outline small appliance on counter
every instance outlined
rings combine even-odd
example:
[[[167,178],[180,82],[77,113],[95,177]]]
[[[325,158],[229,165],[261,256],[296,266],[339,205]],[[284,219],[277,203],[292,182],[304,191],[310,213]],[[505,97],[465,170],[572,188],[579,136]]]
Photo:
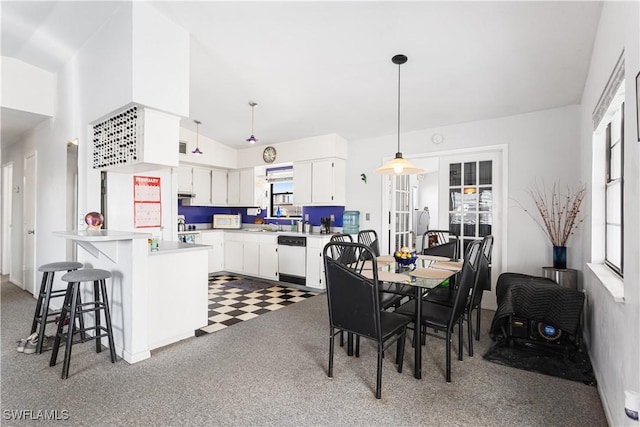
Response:
[[[214,214],[212,220],[212,229],[240,229],[242,225],[242,214]]]
[[[181,232],[186,231],[185,215],[178,215],[178,232]]]
[[[321,217],[320,222],[321,222],[321,226],[320,233],[323,234],[331,234],[331,218],[329,217]]]

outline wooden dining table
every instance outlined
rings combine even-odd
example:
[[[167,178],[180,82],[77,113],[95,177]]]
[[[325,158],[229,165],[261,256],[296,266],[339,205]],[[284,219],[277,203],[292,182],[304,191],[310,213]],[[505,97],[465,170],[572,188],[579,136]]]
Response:
[[[420,332],[422,299],[425,293],[438,286],[461,270],[462,264],[447,258],[427,255],[419,255],[414,266],[407,267],[396,263],[394,258],[390,255],[377,257],[378,275],[378,281],[388,283],[407,285],[411,286],[415,292],[416,308],[414,335],[414,377],[420,380],[422,376],[422,362],[421,336]],[[373,279],[372,262],[368,270],[362,269],[362,276]]]

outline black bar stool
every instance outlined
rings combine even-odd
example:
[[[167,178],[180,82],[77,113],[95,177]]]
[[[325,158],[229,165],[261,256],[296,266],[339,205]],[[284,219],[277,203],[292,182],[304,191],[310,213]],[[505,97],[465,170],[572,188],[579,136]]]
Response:
[[[102,352],[101,337],[108,337],[110,354],[112,363],[116,363],[116,357],[108,299],[105,280],[111,277],[111,272],[99,269],[85,269],[68,272],[61,279],[68,283],[62,310],[61,318],[65,318],[69,312],[69,323],[67,332],[63,333],[64,322],[59,322],[52,351],[50,366],[55,366],[62,338],[66,340],[62,379],[66,379],[68,374],[73,343],[80,343],[96,339],[96,353]],[[93,282],[94,300],[82,303],[78,303],[80,292],[80,286],[81,282]],[[75,322],[76,317],[88,312],[94,312],[95,325],[91,327],[76,329]],[[74,341],[74,334],[94,330],[93,336],[85,337]],[[104,311],[105,326],[101,325],[100,311]]]
[[[38,338],[36,349],[36,354],[41,354],[46,330],[46,324],[56,322],[55,317],[52,321],[48,319],[59,315],[62,311],[49,311],[49,305],[52,298],[63,297],[66,293],[66,289],[52,290],[55,272],[64,271],[70,272],[82,268],[83,264],[79,262],[55,262],[39,266],[38,271],[43,272],[42,280],[32,323],[31,334],[38,331]],[[80,328],[84,329],[83,317],[81,315],[78,319],[80,324]],[[60,317],[59,322],[64,324],[64,318]],[[77,301],[81,304],[81,299]]]

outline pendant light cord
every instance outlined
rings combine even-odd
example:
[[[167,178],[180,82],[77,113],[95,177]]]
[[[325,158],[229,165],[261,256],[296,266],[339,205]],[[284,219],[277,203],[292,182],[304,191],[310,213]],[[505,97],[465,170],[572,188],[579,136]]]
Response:
[[[401,112],[400,105],[400,87],[401,89],[400,80],[400,70],[401,64],[398,64],[398,116],[398,130],[397,143],[398,147],[397,151],[399,154],[400,150],[400,116]]]

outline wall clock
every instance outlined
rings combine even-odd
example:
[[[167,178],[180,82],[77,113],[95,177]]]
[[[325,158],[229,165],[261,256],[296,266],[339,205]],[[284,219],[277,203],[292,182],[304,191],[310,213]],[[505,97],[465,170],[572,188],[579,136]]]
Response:
[[[269,146],[264,149],[263,154],[263,158],[264,162],[269,163],[271,163],[275,161],[276,157],[276,150],[273,146]]]

